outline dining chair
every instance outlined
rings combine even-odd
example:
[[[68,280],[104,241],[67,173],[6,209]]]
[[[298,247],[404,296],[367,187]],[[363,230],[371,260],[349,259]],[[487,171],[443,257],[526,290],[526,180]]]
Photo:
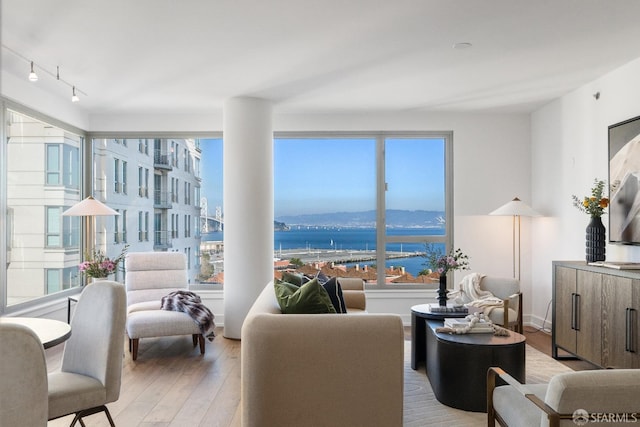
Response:
[[[106,405],[119,399],[124,351],[123,345],[126,314],[126,294],[123,284],[111,281],[100,281],[87,286],[83,291],[77,303],[71,324],[72,335],[65,344],[60,370],[48,374],[49,420],[76,414],[70,425],[72,427],[78,422],[84,426],[81,418],[104,411],[111,426],[116,427]]]
[[[0,388],[0,426],[20,426],[39,427],[47,425],[47,373],[44,349],[36,334],[26,326],[15,324],[0,324]]]

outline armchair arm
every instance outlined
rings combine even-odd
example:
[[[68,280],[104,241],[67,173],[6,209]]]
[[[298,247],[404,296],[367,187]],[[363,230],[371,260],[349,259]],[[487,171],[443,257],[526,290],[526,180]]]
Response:
[[[550,427],[559,427],[560,419],[572,419],[573,414],[560,414],[548,405],[537,396],[529,392],[523,385],[510,375],[500,368],[496,367],[490,367],[487,372],[487,414],[488,426],[494,427],[496,419],[502,425],[506,425],[499,415],[495,410],[493,403],[493,393],[496,386],[496,379],[499,378],[506,382],[508,386],[512,387],[535,405],[547,415]]]
[[[518,292],[511,295],[503,300],[503,326],[508,329],[509,322],[509,318],[508,314],[510,301],[517,303],[517,308],[513,308],[517,313],[517,328],[515,332],[522,333],[522,292]]]

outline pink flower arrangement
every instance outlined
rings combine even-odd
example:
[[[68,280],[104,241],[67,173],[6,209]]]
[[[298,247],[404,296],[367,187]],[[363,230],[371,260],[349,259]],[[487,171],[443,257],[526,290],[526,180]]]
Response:
[[[443,255],[441,250],[434,245],[428,245],[427,246],[426,256],[428,260],[427,262],[435,273],[436,272],[441,276],[446,275],[448,271],[455,270],[465,270],[469,268],[468,256],[463,253],[459,248],[451,251],[448,255]]]
[[[94,250],[91,255],[87,254],[86,256],[87,260],[79,264],[79,270],[84,273],[89,277],[98,278],[105,278],[116,271],[118,265],[125,257],[128,245],[126,245],[119,256],[113,259],[108,258],[103,252]]]

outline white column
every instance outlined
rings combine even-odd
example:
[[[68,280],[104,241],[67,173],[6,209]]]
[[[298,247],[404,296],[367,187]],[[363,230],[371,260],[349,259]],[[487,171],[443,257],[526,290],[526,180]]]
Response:
[[[273,277],[273,220],[273,148],[272,107],[268,101],[255,98],[241,97],[227,100],[224,106],[223,129],[224,207],[224,337],[239,339],[243,322],[251,306],[262,289]]]

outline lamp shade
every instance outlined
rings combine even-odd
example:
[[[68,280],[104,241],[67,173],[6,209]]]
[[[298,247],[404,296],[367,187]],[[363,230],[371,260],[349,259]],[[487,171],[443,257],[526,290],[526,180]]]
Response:
[[[89,196],[65,211],[62,215],[65,216],[98,216],[121,215],[119,213],[91,196]]]
[[[516,196],[513,200],[507,203],[488,214],[490,215],[505,216],[518,216],[537,217],[541,215],[519,199]]]

